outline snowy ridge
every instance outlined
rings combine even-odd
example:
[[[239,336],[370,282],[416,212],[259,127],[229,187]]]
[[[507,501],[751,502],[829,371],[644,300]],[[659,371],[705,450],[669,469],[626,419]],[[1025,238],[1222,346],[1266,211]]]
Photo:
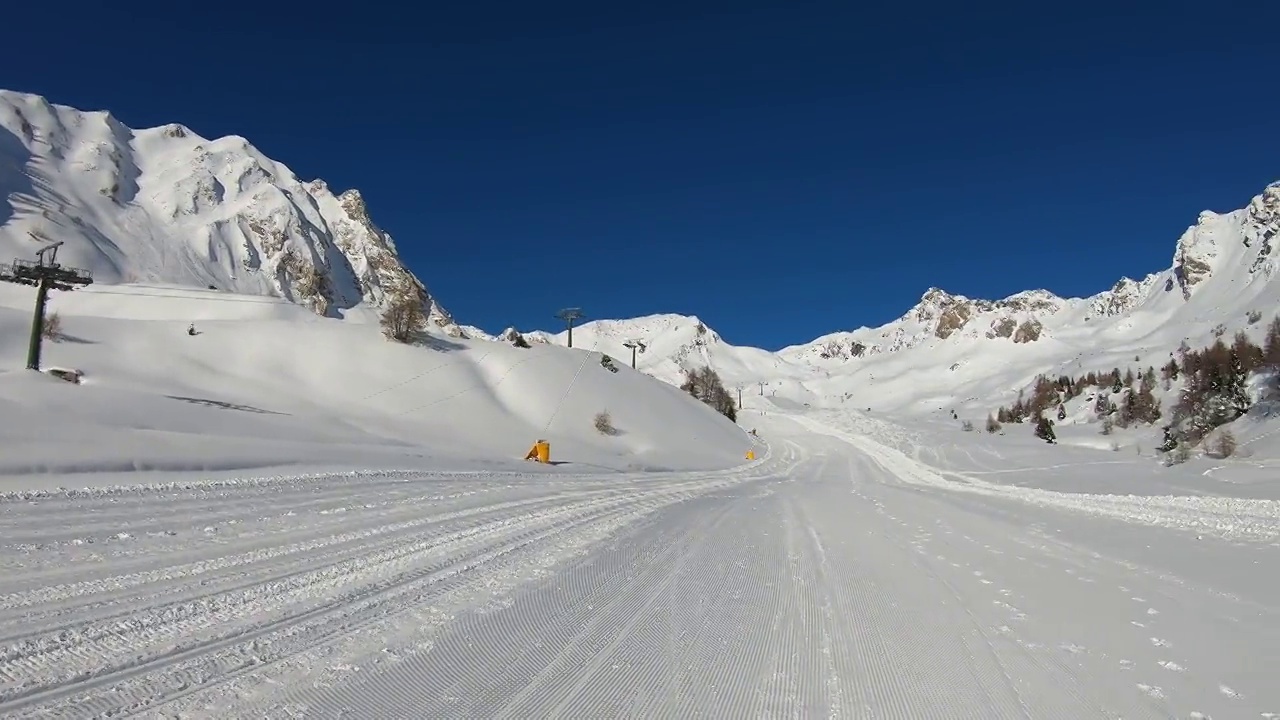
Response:
[[[574,346],[606,353],[625,364],[630,364],[632,351],[623,343],[638,340],[645,344],[644,352],[636,352],[636,368],[667,382],[678,384],[682,381],[686,370],[709,365],[717,370],[727,383],[750,384],[760,377],[792,377],[803,377],[809,375],[801,368],[792,367],[783,357],[763,349],[730,345],[714,330],[697,317],[666,313],[625,320],[593,320],[574,327],[573,334]],[[567,330],[552,334],[537,331],[523,333],[526,339],[561,344],[567,343]]]
[[[705,363],[716,369],[729,383],[794,403],[831,406],[846,402],[908,412],[935,412],[944,407],[984,413],[1009,401],[1038,375],[1163,364],[1181,341],[1195,347],[1210,344],[1217,335],[1243,330],[1257,341],[1280,302],[1280,285],[1275,279],[1280,228],[1280,182],[1267,187],[1244,208],[1228,213],[1203,212],[1176,242],[1170,267],[1140,279],[1121,278],[1109,289],[1085,298],[1062,298],[1045,289],[1023,291],[998,300],[974,299],[932,287],[903,316],[885,325],[831,333],[809,342],[772,352],[730,344],[697,317],[666,314],[626,320],[587,321],[574,329],[575,344],[630,358],[622,339],[641,339],[650,346],[638,359],[639,369],[670,382],[679,382],[684,369]],[[563,345],[565,332],[548,338]]]
[[[8,202],[0,202],[0,257],[31,257],[43,243],[61,239],[60,263],[92,270],[97,283],[157,283],[284,298],[328,317],[339,317],[355,307],[384,307],[388,293],[404,292],[420,296],[435,324],[457,334],[461,331],[416,276],[400,263],[393,239],[373,223],[364,199],[356,189],[334,194],[322,180],[302,181],[285,165],[267,158],[243,137],[231,136],[210,140],[179,124],[137,130],[126,127],[106,112],[86,112],[50,103],[40,96],[0,90],[0,193]]]

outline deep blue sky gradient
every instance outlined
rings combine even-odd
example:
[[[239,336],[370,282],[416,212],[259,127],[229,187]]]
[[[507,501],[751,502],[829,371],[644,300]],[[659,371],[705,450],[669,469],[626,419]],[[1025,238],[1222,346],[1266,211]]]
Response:
[[[1274,86],[1280,6],[1261,2],[912,4],[741,2],[324,4],[182,5],[21,4],[6,9],[0,87],[44,94],[56,103],[110,111],[134,128],[180,121],[206,136],[240,134],[305,178],[322,177],[335,189],[360,188],[376,222],[392,233],[408,263],[460,321],[488,328],[554,328],[556,309],[578,304],[594,319],[669,312],[697,314],[732,342],[777,348],[831,331],[887,322],[907,310],[930,285],[973,296],[996,297],[1035,287],[1078,296],[1106,289],[1122,274],[1139,277],[1168,265],[1176,239],[1202,209],[1235,210],[1280,175],[1280,97]]]

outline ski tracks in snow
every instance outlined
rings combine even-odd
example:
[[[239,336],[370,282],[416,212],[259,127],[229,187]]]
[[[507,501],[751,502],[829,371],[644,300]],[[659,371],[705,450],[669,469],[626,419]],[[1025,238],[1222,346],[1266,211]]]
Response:
[[[1255,717],[1280,707],[1280,697],[1269,678],[1280,662],[1280,607],[1262,590],[1250,598],[1215,589],[1214,580],[1230,574],[1208,568],[1215,557],[1246,573],[1250,556],[1275,558],[1268,546],[1199,542],[1168,530],[1071,515],[1026,512],[1015,503],[1000,503],[966,492],[944,493],[916,483],[904,483],[887,457],[855,455],[850,473],[852,492],[876,507],[876,514],[898,527],[881,537],[910,549],[920,577],[933,579],[941,604],[964,611],[945,625],[961,626],[967,617],[978,687],[994,688],[998,672],[1017,706],[1007,705],[1000,716],[1181,717]],[[1172,550],[1178,573],[1148,565],[1135,547],[1179,542],[1188,545],[1182,553]],[[993,690],[992,707],[1001,707],[1001,694]]]
[[[272,703],[237,707],[243,715],[489,717],[981,717],[988,718],[1163,717],[1244,711],[1249,693],[1178,680],[1184,657],[1156,644],[1130,618],[1156,622],[1165,612],[1105,586],[1125,578],[1155,592],[1163,587],[1128,568],[1093,558],[1008,522],[952,505],[898,482],[870,458],[841,451],[835,441],[822,439],[823,448],[791,473],[761,482],[728,487],[651,513],[553,575],[524,587],[498,607],[458,615],[428,650],[330,687],[293,690]],[[1260,688],[1257,675],[1240,677],[1252,688]]]
[[[485,605],[664,506],[692,500],[722,487],[748,484],[788,465],[784,454],[736,472],[600,477],[409,476],[386,482],[342,476],[272,483],[45,496],[0,503],[7,561],[0,574],[0,712],[7,717],[97,717],[141,712],[207,712],[272,693],[295,682],[336,682],[364,667],[419,652],[456,611]]]
[[[769,458],[733,472],[573,478],[402,478],[360,485],[349,478],[215,489],[181,489],[0,504],[0,525],[17,550],[0,569],[0,713],[17,717],[91,717],[137,714],[166,717],[829,717],[1138,718],[1263,716],[1280,708],[1270,671],[1280,660],[1280,610],[1264,596],[1242,597],[1214,589],[1212,575],[1181,576],[1114,553],[1090,535],[1110,518],[1051,515],[978,492],[940,492],[939,479],[899,455],[835,434],[779,437]],[[1174,531],[1123,523],[1134,534]],[[186,524],[170,508],[186,508]]]
[[[491,612],[462,614],[428,651],[355,682],[320,690],[299,691],[271,706],[254,705],[246,714],[277,714],[285,708],[310,717],[417,715],[435,717],[653,717],[657,716],[846,717],[878,702],[898,715],[929,706],[910,699],[911,680],[885,668],[881,655],[887,643],[873,624],[858,629],[846,614],[856,609],[852,582],[828,558],[824,534],[841,528],[815,526],[802,481],[786,473],[759,483],[739,485],[664,508],[624,531],[566,569],[516,594],[510,603]]]

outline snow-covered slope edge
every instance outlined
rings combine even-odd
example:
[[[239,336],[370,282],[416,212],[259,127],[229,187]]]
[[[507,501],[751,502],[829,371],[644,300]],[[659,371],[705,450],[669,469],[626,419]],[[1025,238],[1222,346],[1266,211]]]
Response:
[[[400,260],[393,239],[372,222],[364,199],[356,189],[334,194],[322,180],[302,181],[286,166],[267,157],[242,137],[231,136],[210,140],[179,124],[136,130],[125,126],[107,112],[87,112],[51,103],[42,96],[0,90],[0,259],[32,258],[39,247],[51,241],[64,241],[58,261],[91,270],[98,284],[153,283],[280,297],[334,318],[358,306],[384,307],[388,295],[401,292],[419,296],[435,324],[456,335],[461,329]]]

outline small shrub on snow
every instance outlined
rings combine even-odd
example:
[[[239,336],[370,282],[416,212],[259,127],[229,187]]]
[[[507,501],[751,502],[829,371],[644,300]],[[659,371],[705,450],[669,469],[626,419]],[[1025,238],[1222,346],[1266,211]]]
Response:
[[[1056,443],[1056,434],[1049,419],[1041,415],[1036,421],[1034,435],[1050,444]]]
[[[987,419],[985,428],[987,432],[993,434],[999,432],[1002,426],[995,417],[989,414]]]
[[[595,415],[593,422],[595,429],[600,433],[604,435],[615,435],[617,431],[613,425],[610,414],[607,410],[603,410]]]
[[[1164,466],[1170,466],[1185,463],[1190,459],[1191,453],[1191,446],[1185,442],[1178,442],[1171,451],[1164,453],[1163,462]]]
[[[1100,432],[1101,435],[1107,436],[1112,434],[1114,427],[1114,421],[1110,416],[1106,416],[1103,420]]]
[[[57,340],[61,337],[62,331],[61,317],[55,312],[47,315],[44,319],[42,329],[42,338],[50,340]]]
[[[975,429],[973,423],[969,420],[965,420],[961,422],[961,429],[966,432],[971,432]]]

